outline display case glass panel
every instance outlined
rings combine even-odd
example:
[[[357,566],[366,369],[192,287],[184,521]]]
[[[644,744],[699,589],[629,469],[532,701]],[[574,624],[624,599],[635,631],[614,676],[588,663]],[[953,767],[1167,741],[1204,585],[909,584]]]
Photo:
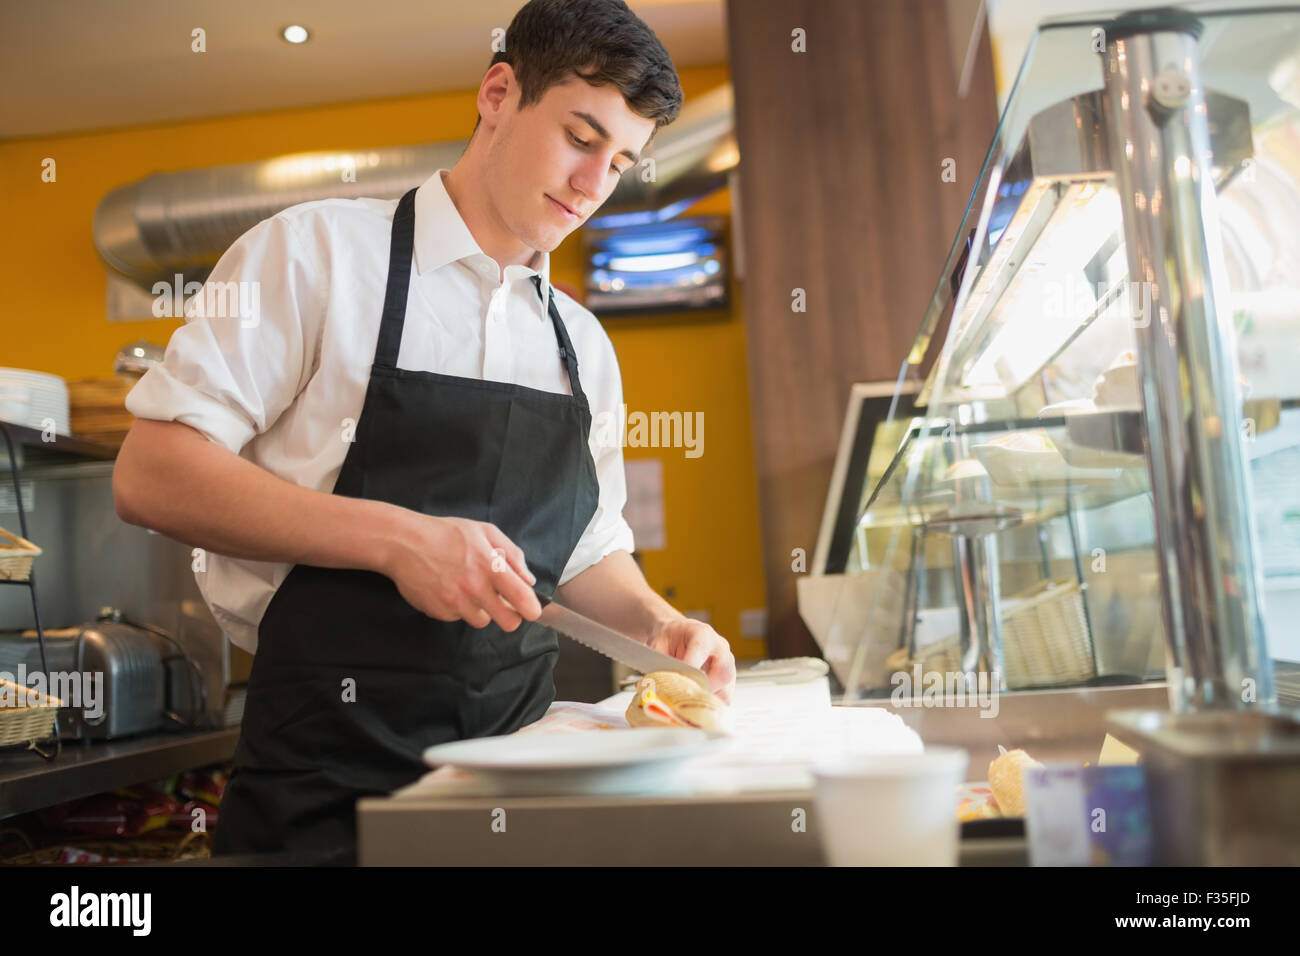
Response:
[[[862,502],[844,571],[851,582],[838,591],[823,648],[850,698],[896,695],[901,675],[929,671],[992,672],[1006,691],[1159,680],[1166,675],[1156,511],[1137,363],[1138,332],[1170,306],[1152,284],[1130,275],[1124,215],[1106,111],[1117,108],[1105,83],[1105,16],[1046,22],[1034,36],[908,359],[904,385],[915,397],[915,413],[874,431],[877,439],[862,487],[843,490]],[[1221,425],[1240,429],[1269,650],[1280,666],[1279,692],[1288,694],[1288,661],[1300,661],[1300,630],[1285,624],[1300,614],[1300,367],[1300,27],[1300,6],[1228,11],[1215,4],[1185,7],[1201,21],[1195,44],[1211,157],[1206,213],[1206,256],[1219,267],[1213,286],[1216,311],[1235,375],[1237,420]]]

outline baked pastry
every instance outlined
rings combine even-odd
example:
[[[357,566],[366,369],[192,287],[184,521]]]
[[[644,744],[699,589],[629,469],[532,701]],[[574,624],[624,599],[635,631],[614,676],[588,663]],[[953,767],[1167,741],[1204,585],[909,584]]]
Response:
[[[991,762],[988,773],[989,784],[999,808],[1005,817],[1024,817],[1026,810],[1023,776],[1025,769],[1032,767],[1039,767],[1043,765],[1031,757],[1023,749],[1004,751]]]
[[[626,712],[627,721],[631,727],[651,727],[674,726],[696,728],[719,733],[734,733],[734,723],[730,707],[716,695],[702,688],[687,676],[674,671],[657,671],[642,677],[635,686],[633,698]]]

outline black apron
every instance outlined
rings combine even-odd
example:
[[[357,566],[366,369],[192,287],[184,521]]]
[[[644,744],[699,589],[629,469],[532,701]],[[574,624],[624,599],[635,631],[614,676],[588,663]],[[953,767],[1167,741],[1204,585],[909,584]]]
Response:
[[[355,802],[362,796],[387,794],[427,772],[420,755],[429,746],[466,738],[510,733],[542,717],[555,696],[552,671],[559,652],[555,631],[526,620],[513,632],[430,618],[406,602],[391,579],[377,572],[295,565],[276,591],[260,623],[239,743],[215,831],[214,854],[337,850],[346,862],[355,860]],[[540,593],[549,598],[597,505],[598,483],[587,440],[593,419],[579,382],[577,358],[551,292],[549,314],[570,383],[571,396],[512,384],[397,368],[412,263],[415,189],[401,198],[393,222],[387,288],[375,354],[361,416],[332,493],[391,503],[431,515],[455,516],[493,523],[523,551]]]

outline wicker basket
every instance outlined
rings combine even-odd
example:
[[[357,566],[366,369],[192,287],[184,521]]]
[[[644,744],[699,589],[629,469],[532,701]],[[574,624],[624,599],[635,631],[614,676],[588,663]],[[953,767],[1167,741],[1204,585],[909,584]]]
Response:
[[[1075,580],[1046,581],[1008,600],[1009,606],[1002,613],[1002,643],[1006,672],[1003,676],[1007,689],[1018,689],[1080,682],[1096,676],[1080,585]],[[961,668],[960,636],[954,635],[921,648],[915,658],[909,658],[905,648],[897,649],[885,662],[885,680],[888,684],[894,672],[903,671],[910,674],[919,661],[922,672],[959,672]]]
[[[0,527],[0,579],[25,581],[29,579],[33,560],[42,553],[42,549],[31,542]]]
[[[0,687],[5,697],[0,702],[0,747],[15,745],[44,739],[52,735],[56,715],[63,701],[49,695],[39,693],[33,689],[9,680],[0,679]]]
[[[0,834],[10,833],[18,837],[29,847],[27,851],[0,860],[0,866],[11,865],[49,864],[57,862],[65,848],[70,847],[117,860],[156,861],[206,859],[211,857],[211,838],[207,832],[189,832],[182,835],[163,831],[153,835],[131,838],[104,839],[100,838],[80,838],[73,835],[63,836],[59,844],[37,849],[26,834],[14,827]],[[113,865],[110,863],[73,863],[80,866]]]
[[[1016,596],[1017,603],[1007,608],[1002,615],[1002,642],[1006,671],[1005,680],[1008,688],[1025,688],[1079,682],[1096,676],[1084,607],[1082,590],[1077,580],[1045,581],[1029,592]]]

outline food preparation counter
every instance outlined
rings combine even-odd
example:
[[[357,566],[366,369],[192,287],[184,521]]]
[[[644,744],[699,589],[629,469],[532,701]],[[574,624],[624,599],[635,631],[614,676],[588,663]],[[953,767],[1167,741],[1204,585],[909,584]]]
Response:
[[[814,866],[825,865],[812,790],[690,797],[410,798],[368,799],[359,804],[359,863],[364,866]],[[988,827],[964,825],[959,865],[1027,865],[1027,851],[1023,836],[989,834]]]
[[[492,796],[439,792],[428,778],[388,797],[364,799],[358,803],[360,865],[823,865],[824,861],[811,782],[805,767],[801,784],[772,788],[772,768],[753,767],[755,790],[745,790],[748,768],[737,767],[735,791],[663,796]],[[999,694],[997,715],[986,719],[968,707],[895,707],[887,700],[857,702],[831,711],[874,709],[892,711],[928,745],[956,745],[972,753],[968,780],[984,780],[998,745],[1024,748],[1043,761],[1097,762],[1105,738],[1104,713],[1117,708],[1167,708],[1167,688],[1162,684]],[[1020,821],[983,820],[963,825],[961,865],[1025,865],[1028,854]]]

